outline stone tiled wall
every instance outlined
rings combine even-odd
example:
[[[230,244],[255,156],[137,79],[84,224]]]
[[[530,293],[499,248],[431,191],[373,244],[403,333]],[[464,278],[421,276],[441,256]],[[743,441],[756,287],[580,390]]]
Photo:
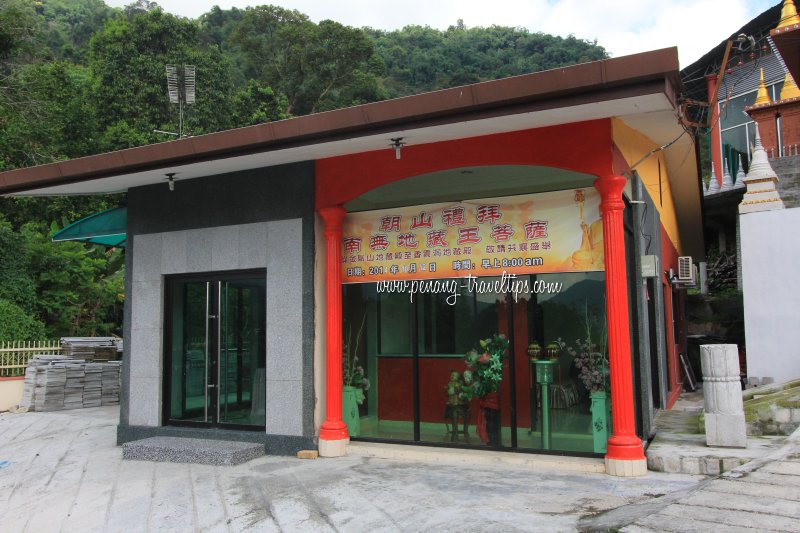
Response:
[[[267,388],[267,431],[274,434],[302,435],[302,389],[302,298],[294,278],[302,269],[301,248],[295,246],[281,247],[282,253],[268,253],[270,243],[302,243],[302,222],[298,219],[161,233],[136,235],[133,240],[132,303],[130,346],[130,390],[129,423],[133,425],[160,426],[163,361],[164,284],[163,275],[266,268],[267,294]]]
[[[281,449],[299,445],[298,436],[309,441],[313,436],[313,338],[314,326],[313,271],[314,265],[313,164],[297,164],[267,169],[176,182],[175,192],[169,192],[166,185],[132,189],[129,194],[129,214],[126,291],[125,349],[121,417],[119,442],[149,435],[146,428],[166,430],[162,425],[164,302],[164,275],[255,269],[266,269],[267,358],[266,363],[266,434],[275,436]]]

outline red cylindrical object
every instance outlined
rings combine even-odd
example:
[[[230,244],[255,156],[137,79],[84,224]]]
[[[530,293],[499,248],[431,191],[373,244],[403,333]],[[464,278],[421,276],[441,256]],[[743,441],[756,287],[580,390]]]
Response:
[[[626,271],[624,229],[622,212],[625,206],[621,196],[627,180],[621,176],[608,176],[597,179],[594,185],[601,195],[601,203],[600,208],[603,226],[606,279],[606,305],[612,408],[613,433],[608,441],[606,458],[621,460],[644,460],[644,451],[642,441],[635,433],[635,421],[628,306],[628,288]]]
[[[319,439],[324,440],[343,440],[349,438],[348,429],[342,418],[342,296],[341,273],[342,222],[346,214],[345,209],[340,206],[322,208],[318,211],[325,224],[326,254],[326,416],[320,430]]]

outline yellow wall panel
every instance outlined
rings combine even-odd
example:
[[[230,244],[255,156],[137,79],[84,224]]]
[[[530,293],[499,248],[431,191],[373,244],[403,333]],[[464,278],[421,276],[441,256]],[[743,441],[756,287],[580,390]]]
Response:
[[[662,225],[676,249],[680,252],[681,248],[676,213],[666,164],[663,153],[659,151],[641,162],[635,169],[659,211]],[[638,161],[658,145],[638,131],[632,128],[619,119],[612,119],[613,141],[622,154],[626,162],[631,165]]]

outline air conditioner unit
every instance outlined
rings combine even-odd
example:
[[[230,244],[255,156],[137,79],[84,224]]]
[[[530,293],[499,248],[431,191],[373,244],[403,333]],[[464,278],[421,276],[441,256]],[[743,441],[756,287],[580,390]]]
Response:
[[[691,256],[680,256],[678,259],[678,268],[677,275],[673,280],[674,284],[684,287],[691,287],[696,285],[697,275],[697,268],[693,263]]]

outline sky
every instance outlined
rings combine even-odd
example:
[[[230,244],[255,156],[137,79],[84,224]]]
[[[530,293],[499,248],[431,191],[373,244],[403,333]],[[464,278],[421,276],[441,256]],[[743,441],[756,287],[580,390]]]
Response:
[[[351,26],[393,30],[408,25],[424,25],[443,30],[462,19],[467,27],[496,25],[522,27],[532,32],[542,32],[566,37],[571,34],[580,39],[595,40],[615,57],[677,45],[681,68],[689,65],[757,15],[776,4],[779,0],[467,0],[404,0],[399,2],[367,0],[263,0],[259,1],[237,0],[156,0],[166,12],[195,19],[215,5],[227,9],[234,7],[242,8],[270,3],[305,13],[314,21],[329,19]],[[120,8],[133,0],[105,0],[108,5]]]

